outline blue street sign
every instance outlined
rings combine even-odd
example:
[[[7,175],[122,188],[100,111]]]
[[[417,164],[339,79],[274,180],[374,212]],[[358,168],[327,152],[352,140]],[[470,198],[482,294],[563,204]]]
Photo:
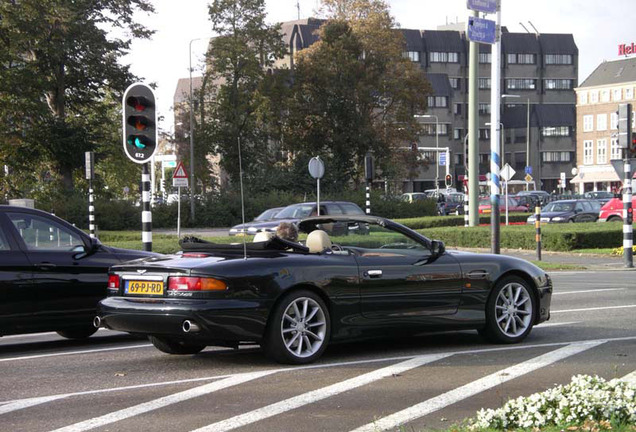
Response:
[[[443,152],[439,153],[439,165],[442,166],[446,166],[446,152]]]
[[[470,41],[481,43],[494,44],[496,41],[496,22],[494,21],[470,16],[468,19],[467,34]]]
[[[528,174],[532,174],[532,167],[530,166],[526,166],[525,169],[525,173]]]
[[[468,9],[482,12],[487,13],[496,13],[498,5],[498,0],[467,0],[467,7]]]

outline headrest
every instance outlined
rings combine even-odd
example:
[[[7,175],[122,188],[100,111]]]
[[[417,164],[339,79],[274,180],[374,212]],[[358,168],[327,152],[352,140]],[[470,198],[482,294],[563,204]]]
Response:
[[[306,241],[306,245],[309,249],[309,253],[320,253],[327,249],[331,249],[332,244],[330,239],[328,235],[325,231],[321,230],[315,230],[308,234]]]
[[[253,239],[253,242],[265,242],[273,238],[276,235],[272,232],[262,231],[256,234]]]

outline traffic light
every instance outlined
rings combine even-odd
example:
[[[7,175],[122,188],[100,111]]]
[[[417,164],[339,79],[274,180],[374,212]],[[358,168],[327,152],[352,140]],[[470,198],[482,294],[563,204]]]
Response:
[[[449,174],[448,173],[445,177],[445,184],[447,188],[451,187],[452,183],[452,176]]]
[[[155,153],[157,149],[158,140],[157,135],[157,120],[155,98],[154,92],[148,85],[137,83],[128,87],[123,96],[123,144],[125,152],[129,159],[136,163],[142,164],[148,162]]]
[[[627,157],[630,158],[636,158],[636,132],[632,132],[631,137],[629,149],[627,151]]]

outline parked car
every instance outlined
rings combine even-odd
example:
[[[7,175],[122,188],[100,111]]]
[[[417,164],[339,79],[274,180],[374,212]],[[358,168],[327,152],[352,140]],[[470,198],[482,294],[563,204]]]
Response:
[[[606,203],[601,207],[598,217],[598,222],[623,222],[623,203],[622,198],[612,198]],[[636,208],[636,194],[632,198],[632,209]]]
[[[430,197],[425,193],[423,192],[411,192],[407,193],[403,193],[400,198],[404,201],[411,203],[416,201],[423,200],[424,200]]]
[[[463,213],[463,209],[464,201],[465,194],[460,192],[454,192],[446,195],[440,195],[444,198],[440,201],[439,200],[437,206],[438,210],[438,214],[443,215],[456,214]]]
[[[245,228],[248,235],[254,235],[260,232],[275,232],[278,225],[282,222],[298,223],[302,219],[317,215],[317,207],[316,202],[304,202],[290,205],[284,208],[277,214],[276,219],[263,222],[246,223]],[[356,203],[341,201],[320,201],[320,215],[364,215],[364,213]],[[345,227],[338,225],[334,225],[332,229],[344,232]],[[349,227],[350,232],[354,232],[359,228]]]
[[[592,192],[586,192],[583,196],[584,198],[599,201],[601,204],[601,206],[608,202],[610,200],[614,198],[615,198],[615,194],[610,192],[604,191],[596,191]]]
[[[540,207],[542,202],[540,196],[535,194],[526,194],[518,195],[519,194],[511,196],[511,197],[516,200],[518,204],[528,207],[528,211],[533,211],[538,206]]]
[[[297,226],[306,239],[304,244],[289,242],[275,236],[262,242],[233,245],[214,244],[195,239],[182,243],[183,254],[115,266],[111,270],[108,284],[109,296],[100,302],[96,324],[111,329],[147,335],[157,349],[170,354],[196,354],[209,345],[236,346],[242,342],[255,342],[275,361],[294,364],[308,363],[320,358],[329,343],[391,335],[407,335],[429,329],[476,329],[489,340],[499,343],[516,343],[525,339],[534,325],[549,319],[552,288],[551,279],[544,271],[527,261],[507,256],[446,251],[442,241],[431,240],[406,227],[384,218],[369,216],[322,216],[302,220]],[[323,227],[335,223],[368,227],[370,236],[328,236]]]
[[[512,197],[508,197],[508,212],[526,212],[529,210],[527,206],[521,205]],[[479,214],[490,214],[492,210],[490,198],[480,198],[479,202],[478,211]],[[504,196],[500,196],[499,200],[500,202],[500,212],[506,212],[505,198]]]
[[[551,199],[551,195],[547,192],[542,190],[532,190],[530,191],[521,191],[517,192],[516,197],[527,196],[529,196],[537,199],[541,206],[547,203]]]
[[[92,323],[98,301],[106,296],[107,273],[110,266],[138,258],[161,256],[150,252],[115,248],[106,246],[60,218],[39,210],[21,207],[2,205],[0,210],[0,335],[55,331],[65,338],[86,338],[96,331]]]
[[[277,215],[284,207],[277,207],[268,209],[263,212],[253,219],[250,223],[257,223],[270,221],[275,220]],[[230,236],[239,235],[244,235],[247,233],[246,228],[247,225],[240,224],[230,228],[229,233]]]
[[[541,209],[541,223],[556,223],[593,222],[597,220],[599,216],[600,206],[599,202],[592,200],[557,200],[549,203]],[[527,219],[527,224],[534,224],[536,219],[534,214]]]

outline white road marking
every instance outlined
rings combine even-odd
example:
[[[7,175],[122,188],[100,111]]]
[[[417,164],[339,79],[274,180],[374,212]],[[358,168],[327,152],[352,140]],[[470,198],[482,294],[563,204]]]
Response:
[[[619,309],[628,308],[635,308],[636,306],[636,305],[623,305],[619,306],[615,306],[599,307],[589,308],[573,309],[559,310],[555,310],[551,311],[551,314],[563,313],[578,312],[585,312],[605,310]]]
[[[571,291],[553,292],[552,296],[559,295],[575,294],[586,293],[602,292],[611,291],[623,291],[626,289],[624,288],[610,288],[606,289],[597,289],[585,290]]]
[[[576,324],[581,323],[577,321],[574,322],[561,322],[543,323],[539,324],[534,328],[546,328],[560,326]]]
[[[21,334],[5,336],[0,337],[0,341],[8,339],[17,338],[23,338],[38,337],[54,335],[59,336],[56,332],[43,332],[41,333],[35,333]],[[111,330],[104,328],[98,328],[97,333],[105,332],[109,332],[115,335],[124,335],[128,333]],[[68,340],[60,336],[60,340]]]
[[[139,345],[132,345],[120,347],[105,348],[90,350],[71,351],[55,353],[26,356],[7,358],[0,358],[0,362],[17,361],[21,361],[42,358],[60,356],[69,355],[88,354],[111,351],[119,350],[140,348],[151,347],[151,344],[143,344]]]
[[[403,410],[356,429],[351,432],[376,432],[396,428],[408,422],[424,416],[513,379],[549,365],[602,344],[603,342],[573,344],[542,355],[492,374]]]
[[[636,370],[628,374],[621,378],[621,380],[626,381],[636,386]]]
[[[270,371],[264,371],[240,374],[218,381],[180,392],[144,403],[117,411],[58,429],[53,432],[80,432],[100,427],[135,416],[162,408],[170,405],[218,391],[229,387],[234,386],[275,373],[275,369]]]
[[[195,432],[224,432],[256,422],[300,407],[368,384],[386,377],[402,373],[409,370],[450,356],[452,354],[434,354],[430,355],[419,356],[403,362],[373,371],[326,387],[305,393],[228,419],[199,428]]]

